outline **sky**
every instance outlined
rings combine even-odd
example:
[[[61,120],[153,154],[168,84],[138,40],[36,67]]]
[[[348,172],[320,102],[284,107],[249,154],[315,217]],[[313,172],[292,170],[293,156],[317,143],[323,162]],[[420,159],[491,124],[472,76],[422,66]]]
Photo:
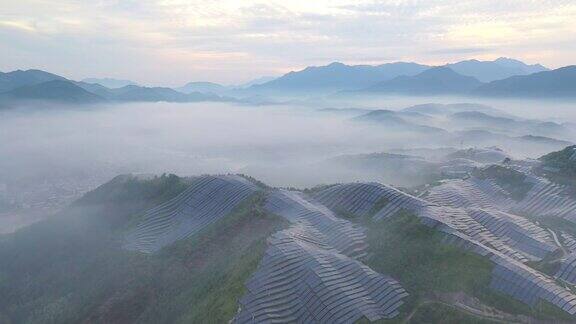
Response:
[[[133,80],[146,85],[178,86],[190,81],[208,81],[230,84],[242,83],[261,76],[275,76],[312,65],[324,65],[336,61],[351,64],[378,64],[396,61],[411,61],[438,65],[465,59],[489,60],[504,56],[555,68],[576,63],[576,0],[385,0],[381,1],[315,0],[264,1],[234,0],[0,0],[0,71],[34,68],[42,69],[77,80],[89,77],[109,77]]]

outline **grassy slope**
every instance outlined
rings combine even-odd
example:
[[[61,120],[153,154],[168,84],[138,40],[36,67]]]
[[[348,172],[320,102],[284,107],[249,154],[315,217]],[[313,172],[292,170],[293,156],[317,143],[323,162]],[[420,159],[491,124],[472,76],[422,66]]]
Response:
[[[442,242],[442,234],[421,224],[415,216],[403,212],[395,217],[383,221],[375,222],[365,219],[367,231],[370,256],[366,263],[378,272],[385,273],[399,280],[410,294],[408,301],[403,307],[401,317],[394,321],[402,321],[412,310],[417,309],[411,319],[410,323],[436,323],[425,319],[430,316],[441,318],[443,323],[460,323],[462,318],[469,317],[465,322],[483,321],[472,315],[465,314],[454,308],[428,304],[429,300],[434,300],[434,293],[462,292],[477,298],[488,305],[511,314],[520,314],[545,319],[566,319],[563,313],[552,306],[543,303],[533,309],[504,295],[494,292],[488,288],[493,266],[488,259]]]
[[[576,146],[570,146],[558,151],[549,153],[539,158],[543,165],[535,170],[552,181],[560,184],[572,186],[572,187],[576,186],[576,161],[570,159]],[[547,168],[557,169],[557,172],[549,172],[545,170]],[[576,197],[576,189],[572,188],[571,194]]]
[[[187,186],[183,179],[167,176],[145,181],[132,178],[121,179],[85,196],[62,217],[39,223],[4,238],[0,243],[0,260],[10,260],[10,262],[0,262],[0,321],[10,323],[75,323],[85,321],[95,323],[161,323],[176,322],[219,323],[228,321],[236,311],[238,298],[243,294],[245,281],[256,267],[264,251],[266,238],[283,225],[280,219],[264,214],[260,207],[262,198],[257,194],[248,202],[237,208],[231,215],[192,238],[181,242],[152,256],[120,249],[120,229],[130,224],[130,218],[151,206],[173,197]]]
[[[555,168],[558,168],[567,175],[572,176],[576,176],[576,162],[570,159],[573,154],[576,146],[570,146],[558,151],[549,153],[539,158],[544,164],[544,165]]]

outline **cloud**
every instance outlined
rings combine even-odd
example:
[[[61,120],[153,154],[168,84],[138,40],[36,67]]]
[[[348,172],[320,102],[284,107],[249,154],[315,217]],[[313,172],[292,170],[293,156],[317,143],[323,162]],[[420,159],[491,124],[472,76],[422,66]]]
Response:
[[[474,47],[464,47],[462,48],[449,48],[433,50],[427,52],[427,53],[435,55],[456,54],[469,54],[486,53],[494,49],[490,48]]]
[[[175,85],[193,80],[205,80],[229,83],[242,82],[258,76],[301,68],[309,64],[322,64],[341,59],[348,63],[368,62],[383,63],[389,58],[433,64],[453,60],[473,58],[481,59],[510,56],[555,67],[570,64],[576,50],[565,44],[576,40],[573,32],[576,28],[576,4],[572,1],[532,1],[500,0],[470,1],[445,0],[433,1],[411,0],[354,1],[348,0],[241,1],[157,0],[111,0],[89,1],[55,0],[49,2],[38,0],[5,0],[0,18],[0,49],[2,53],[1,70],[35,67],[63,73],[76,78],[110,76],[135,79],[141,83]],[[383,61],[362,59],[380,57]],[[543,49],[541,43],[546,43],[548,47]]]

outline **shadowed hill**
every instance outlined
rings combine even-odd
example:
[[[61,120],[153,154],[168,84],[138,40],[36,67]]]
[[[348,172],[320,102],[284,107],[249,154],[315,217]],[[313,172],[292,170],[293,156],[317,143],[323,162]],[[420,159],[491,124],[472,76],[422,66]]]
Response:
[[[186,93],[179,92],[173,89],[164,87],[143,87],[126,80],[104,79],[84,79],[88,81],[73,81],[57,75],[39,70],[18,70],[7,73],[0,73],[0,104],[4,105],[9,108],[14,103],[33,100],[38,101],[78,104],[82,103],[115,102],[188,102],[211,101],[234,101],[235,99],[227,97],[222,97],[212,93],[203,93],[196,91],[190,91]]]
[[[6,73],[0,73],[0,92],[4,92],[24,86],[30,86],[42,83],[49,81],[58,80],[66,80],[65,78],[58,75],[47,72],[40,70],[30,69],[32,70],[18,70]]]
[[[415,132],[442,135],[448,133],[444,130],[436,127],[422,125],[412,121],[412,120],[421,122],[422,120],[426,121],[425,116],[419,116],[418,113],[412,112],[398,112],[387,110],[374,110],[349,120],[356,123],[363,123],[367,125],[382,126],[389,130],[394,130],[400,132]]]
[[[381,82],[371,87],[361,90],[366,92],[383,93],[391,93],[411,95],[453,94],[460,93],[466,93],[483,84],[475,78],[461,75],[455,72],[451,69],[447,67],[435,67],[414,76],[403,76],[387,81]]]
[[[176,89],[180,92],[185,93],[191,93],[195,92],[204,93],[220,94],[224,93],[229,90],[229,88],[219,84],[210,82],[190,82],[185,85],[181,87]]]
[[[105,101],[105,99],[99,96],[85,90],[71,82],[64,80],[53,80],[33,85],[23,86],[4,93],[0,94],[0,99],[9,100],[36,100],[61,102],[70,103],[97,103]]]
[[[399,77],[411,77],[430,69],[430,66],[415,63],[397,62],[373,66],[367,65],[348,65],[335,62],[325,66],[312,66],[300,71],[293,71],[267,83],[251,87],[250,90],[257,91],[299,91],[297,92],[355,90],[368,88]],[[445,65],[444,68],[449,68],[460,75],[474,78],[482,82],[489,82],[519,75],[525,75],[548,70],[539,64],[529,65],[517,60],[506,58],[500,58],[493,61],[468,60]],[[444,89],[442,93],[450,92],[455,90],[459,93],[470,91],[480,85],[479,83],[473,84],[470,79],[459,78],[462,82],[466,82],[467,86],[452,90]],[[435,94],[438,90],[433,91],[428,91]],[[441,82],[441,78],[436,81]]]
[[[351,90],[366,87],[378,82],[391,79],[401,75],[414,75],[426,70],[428,66],[412,63],[406,63],[402,62],[385,64],[377,66],[361,65],[351,66],[336,62],[325,66],[313,67],[309,67],[301,71],[291,72],[269,82],[251,87],[252,90],[272,90],[295,91],[326,90],[336,91],[341,90]]]
[[[80,81],[82,82],[92,84],[97,84],[102,86],[105,87],[113,89],[114,88],[120,88],[129,85],[137,85],[137,83],[133,81],[129,80],[116,79],[112,78],[87,78]]]
[[[517,75],[526,75],[549,70],[540,64],[529,65],[517,60],[506,58],[498,58],[498,59],[491,61],[468,60],[446,65],[451,69],[460,74],[474,77],[482,82],[489,82],[506,78]]]
[[[542,164],[539,168],[540,172],[544,173],[554,181],[566,184],[576,184],[576,145],[570,145],[559,151],[549,153],[539,158]]]
[[[159,87],[144,87],[129,85],[124,87],[111,91],[110,98],[121,101],[156,101],[179,102],[183,102],[187,100],[187,96],[184,94],[169,88]]]
[[[494,81],[484,85],[473,91],[473,94],[481,96],[502,97],[526,97],[530,98],[534,97],[555,98],[576,98],[576,66],[569,66],[550,71],[546,71],[524,76],[515,76],[502,80]]]

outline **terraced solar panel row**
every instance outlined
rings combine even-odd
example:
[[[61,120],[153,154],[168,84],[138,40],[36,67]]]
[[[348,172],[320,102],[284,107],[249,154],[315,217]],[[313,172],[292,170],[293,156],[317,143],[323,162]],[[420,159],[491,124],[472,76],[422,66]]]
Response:
[[[356,258],[365,256],[366,252],[365,234],[363,229],[353,223],[337,217],[331,210],[307,197],[302,193],[293,191],[279,190],[271,194],[267,199],[265,208],[272,213],[277,214],[285,218],[291,222],[305,222],[311,225],[321,236],[324,242],[341,253]]]
[[[407,294],[397,281],[375,272],[358,261],[347,256],[308,241],[301,237],[314,237],[308,231],[308,225],[297,224],[284,231],[275,234],[269,241],[269,247],[257,270],[247,284],[248,292],[240,301],[240,311],[233,322],[240,323],[353,323],[362,318],[372,321],[395,317]]]
[[[207,226],[217,221],[228,214],[237,206],[258,190],[256,186],[242,177],[229,175],[231,176],[205,176],[199,177],[182,193],[170,200],[145,212],[141,221],[127,234],[125,248],[148,253],[154,252],[178,240],[186,238],[198,232]]]
[[[557,284],[555,280],[533,269],[503,253],[501,253],[449,227],[440,225],[435,227],[445,234],[445,242],[476,253],[489,258],[495,264],[491,276],[490,288],[522,302],[532,307],[536,306],[541,301],[546,301],[572,315],[576,315],[576,295],[569,290]]]
[[[396,213],[401,209],[417,210],[429,204],[425,201],[415,197],[409,196],[394,188],[375,183],[351,183],[332,186],[313,195],[318,201],[335,211],[343,211],[349,214],[360,216],[366,216],[371,212],[375,212],[374,219],[380,219]],[[379,211],[374,211],[374,207],[378,204],[384,205]]]
[[[351,183],[332,186],[315,194],[316,198],[327,206],[336,210],[342,210],[350,214],[363,215],[366,210],[372,210],[378,201],[385,201],[386,203],[380,211],[376,212],[374,218],[379,219],[394,216],[399,210],[408,210],[423,219],[430,218],[434,219],[460,231],[473,238],[521,261],[539,260],[558,249],[549,236],[548,232],[522,217],[498,211],[494,209],[486,210],[478,208],[456,208],[450,206],[481,206],[472,200],[473,194],[469,200],[473,202],[469,204],[457,204],[449,203],[445,206],[434,204],[412,196],[390,187],[375,183]],[[446,195],[445,200],[452,201],[457,201],[460,195],[450,196],[449,194],[458,190],[443,191]]]
[[[561,279],[570,283],[576,284],[576,252],[571,252],[567,257],[561,264],[560,269],[557,271],[556,276]]]
[[[425,199],[429,202],[444,206],[449,206],[459,208],[494,208],[503,204],[509,203],[510,200],[506,198],[507,194],[498,187],[494,186],[489,186],[493,183],[485,182],[480,180],[476,182],[469,180],[452,180],[444,182],[441,186],[432,187]],[[490,194],[485,193],[489,190]]]
[[[576,314],[576,295],[569,290],[559,285],[552,279],[523,264],[514,262],[506,257],[499,255],[495,255],[490,258],[496,265],[492,273],[492,279],[490,287],[525,303],[533,307],[540,301],[546,301],[572,315]]]
[[[491,200],[485,195],[474,195],[475,189],[462,202],[458,201],[462,194],[452,196],[450,192],[458,192],[458,186],[454,186],[436,196],[441,198],[432,203],[385,186],[377,184],[365,184],[373,187],[371,191],[387,197],[388,203],[376,215],[380,218],[393,217],[401,209],[411,211],[421,219],[422,223],[438,230],[445,234],[445,242],[458,246],[490,258],[495,266],[492,276],[491,288],[533,306],[537,301],[545,300],[572,314],[576,314],[575,302],[576,296],[559,285],[555,281],[522,263],[529,260],[538,260],[559,249],[553,243],[547,231],[522,217],[502,212],[493,208],[485,209],[479,207],[492,207],[487,203]],[[328,206],[333,206],[351,212],[355,210],[354,206],[369,204],[364,210],[368,209],[379,197],[370,197],[370,201],[354,191],[360,184],[345,184],[330,187],[316,194],[317,198]],[[447,206],[438,205],[439,201],[445,202]],[[470,185],[464,187],[470,189]]]
[[[495,264],[491,276],[490,288],[522,302],[532,307],[536,306],[541,301],[546,301],[572,315],[576,315],[576,295],[569,290],[557,284],[555,280],[516,260],[512,259],[508,256],[492,249],[463,235],[455,233],[447,233],[446,239],[446,243],[455,245],[489,258]]]
[[[458,207],[489,207],[524,215],[549,216],[561,217],[576,222],[576,200],[567,191],[565,186],[559,185],[532,174],[523,172],[526,177],[524,181],[531,187],[524,197],[517,201],[510,198],[510,194],[492,179],[480,179],[476,177],[472,177],[466,180],[453,180],[431,190],[427,198],[431,202]]]
[[[511,210],[530,215],[547,216],[553,216],[565,218],[576,223],[576,199],[573,199],[570,194],[566,192],[566,187],[552,183],[545,179],[532,176],[528,178],[535,184],[532,188],[526,195],[526,197],[511,207]]]
[[[275,234],[269,240],[269,246],[258,268],[247,284],[248,292],[240,301],[240,310],[234,321],[238,323],[352,323],[364,317],[371,321],[395,317],[407,294],[397,281],[384,275],[376,273],[355,258],[365,255],[364,235],[362,229],[345,220],[339,219],[327,208],[297,192],[277,191],[270,195],[266,207],[269,211],[284,217],[292,223],[291,227]]]
[[[564,247],[570,252],[575,252],[576,250],[576,238],[573,236],[565,232],[561,232],[560,235],[561,240]]]
[[[547,231],[524,218],[516,215],[502,212],[497,209],[499,207],[505,210],[510,209],[516,202],[509,198],[503,190],[492,182],[474,178],[466,181],[462,180],[449,181],[437,187],[432,188],[427,198],[440,205],[472,207],[466,209],[469,215],[484,226],[491,234],[499,238],[514,250],[521,252],[528,260],[539,260],[558,249]],[[466,203],[457,203],[461,197]],[[482,205],[486,209],[479,209]],[[491,206],[490,201],[494,202]]]
[[[547,231],[531,222],[519,216],[494,210],[468,209],[467,213],[473,218],[489,230],[490,233],[502,239],[504,243],[513,249],[520,252],[529,257],[534,261],[540,260],[560,249],[555,244]]]

